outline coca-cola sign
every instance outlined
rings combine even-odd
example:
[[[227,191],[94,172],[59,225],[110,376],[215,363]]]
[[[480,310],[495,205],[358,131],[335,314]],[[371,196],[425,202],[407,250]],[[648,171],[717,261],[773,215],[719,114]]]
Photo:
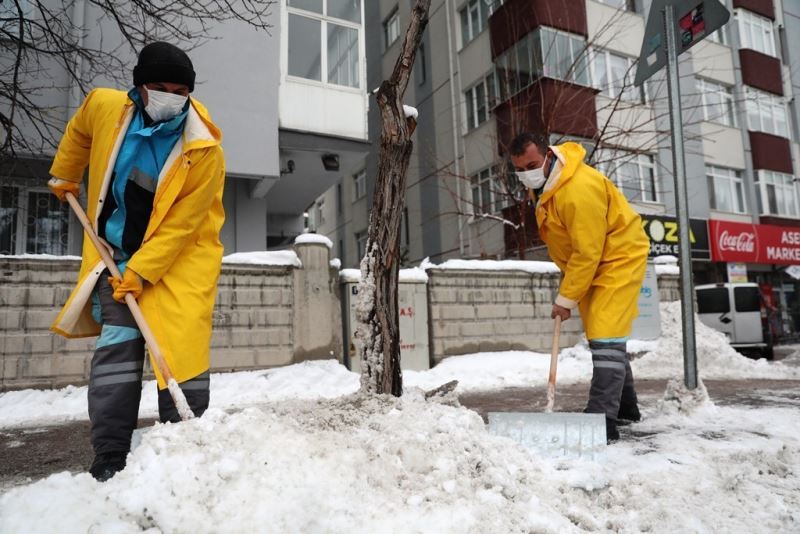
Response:
[[[712,259],[716,261],[792,265],[800,264],[800,228],[766,225],[762,225],[713,220],[709,220],[709,232],[711,237]]]
[[[727,230],[723,230],[720,236],[718,246],[721,251],[731,251],[751,253],[755,251],[756,236],[755,232],[750,232],[744,231],[737,233],[732,233]]]

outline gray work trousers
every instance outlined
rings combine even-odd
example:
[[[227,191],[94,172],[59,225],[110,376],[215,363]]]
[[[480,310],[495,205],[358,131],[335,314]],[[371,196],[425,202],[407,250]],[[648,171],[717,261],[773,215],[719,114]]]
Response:
[[[585,412],[590,413],[604,413],[606,417],[615,421],[617,420],[621,403],[635,406],[637,402],[632,371],[626,351],[626,342],[608,342],[589,340],[589,346],[592,353],[593,370],[588,403]]]
[[[102,329],[91,364],[91,371],[88,392],[88,406],[91,425],[91,441],[95,454],[129,451],[132,433],[137,425],[142,386],[142,377],[145,354],[145,343],[126,304],[117,302],[112,298],[113,290],[107,279],[109,274],[107,270],[100,278],[97,285],[102,323]],[[199,417],[209,405],[209,374],[206,372],[180,385],[194,414]],[[158,391],[159,415],[162,422],[177,422],[181,420],[167,389]]]

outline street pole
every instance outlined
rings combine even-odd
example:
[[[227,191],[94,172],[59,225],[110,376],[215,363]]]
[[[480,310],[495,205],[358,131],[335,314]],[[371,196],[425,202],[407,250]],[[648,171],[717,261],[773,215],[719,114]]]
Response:
[[[673,159],[673,170],[675,186],[676,207],[679,230],[679,260],[681,288],[685,386],[691,390],[697,388],[696,338],[694,324],[694,302],[690,243],[690,226],[688,208],[688,196],[686,178],[681,103],[676,35],[676,23],[674,13],[674,7],[671,2],[667,2],[664,11],[666,43],[668,93]]]

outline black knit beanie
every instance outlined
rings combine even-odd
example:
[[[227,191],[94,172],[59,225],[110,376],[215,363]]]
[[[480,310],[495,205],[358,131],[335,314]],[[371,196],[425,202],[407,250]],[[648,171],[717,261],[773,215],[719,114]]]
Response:
[[[188,85],[190,93],[194,90],[195,74],[192,63],[187,54],[172,44],[165,42],[155,42],[147,45],[140,51],[137,64],[133,70],[133,82],[136,87],[147,83],[158,82],[165,82],[183,84]]]

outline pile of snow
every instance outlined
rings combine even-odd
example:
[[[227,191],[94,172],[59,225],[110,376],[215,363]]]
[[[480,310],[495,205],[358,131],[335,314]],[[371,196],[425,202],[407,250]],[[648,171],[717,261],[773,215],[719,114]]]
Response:
[[[480,417],[468,409],[427,402],[417,390],[401,398],[351,396],[333,400],[284,402],[231,414],[211,409],[202,418],[175,425],[157,425],[143,433],[141,442],[128,457],[128,467],[106,483],[97,483],[87,474],[60,473],[0,495],[0,532],[253,532],[506,532],[674,531],[794,531],[800,521],[798,411],[790,409],[753,409],[707,406],[690,415],[645,414],[646,422],[636,425],[638,436],[609,447],[606,463],[547,459],[531,454],[509,439],[489,435]]]
[[[215,373],[211,375],[211,393],[210,408],[222,410],[244,407],[261,403],[294,399],[332,398],[353,393],[359,389],[359,375],[351,372],[333,360],[304,362],[295,365],[262,371],[245,371],[233,373]],[[0,393],[0,428],[52,424],[69,421],[87,419],[87,387],[68,386],[57,390],[25,390]],[[144,382],[139,417],[158,417],[156,386],[155,380]]]
[[[332,241],[327,237],[323,235],[314,233],[304,233],[295,238],[294,244],[320,244],[324,245],[328,247],[328,249],[332,249],[333,245]]]
[[[695,314],[695,323],[698,373],[704,379],[783,379],[800,378],[800,369],[787,366],[781,362],[769,362],[765,359],[753,360],[742,355],[732,348],[724,334],[701,323]],[[664,378],[683,375],[683,351],[681,305],[680,300],[660,304],[662,335],[657,341],[655,348],[641,357],[634,360],[632,364],[635,376],[643,378]]]
[[[234,253],[223,257],[222,263],[227,264],[269,265],[276,266],[292,266],[297,268],[301,268],[302,264],[294,251],[290,250],[282,250],[278,251],[262,251]]]
[[[655,268],[656,274],[676,275],[680,275],[680,269],[678,265],[678,258],[671,255],[662,255],[654,258],[653,261]]]
[[[448,260],[440,264],[433,264],[427,258],[421,263],[420,268],[425,270],[429,269],[446,270],[477,270],[500,271],[521,271],[533,274],[561,273],[554,262],[542,261],[512,260],[470,260],[454,259]]]

